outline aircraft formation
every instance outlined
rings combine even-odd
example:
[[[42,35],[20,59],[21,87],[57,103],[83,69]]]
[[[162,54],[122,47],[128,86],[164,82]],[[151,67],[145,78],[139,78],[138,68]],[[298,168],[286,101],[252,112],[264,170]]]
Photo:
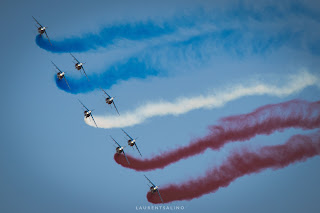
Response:
[[[84,74],[88,81],[89,82],[90,82],[89,78],[83,66],[85,64],[84,62],[80,62],[71,52],[70,54],[74,61],[74,65],[76,70],[80,72],[82,74]],[[127,138],[127,142],[128,146],[135,147],[140,156],[142,157],[142,155],[137,145],[136,141],[139,137],[133,138],[125,131],[126,130],[121,129],[126,136]],[[69,89],[72,90],[66,78],[66,73],[60,69],[58,67],[55,63],[51,61],[56,70],[57,79],[60,81],[63,79],[66,83]],[[113,106],[118,115],[120,116],[120,114],[118,110],[114,101],[115,97],[110,96],[107,92],[100,87],[102,91],[106,96],[104,101],[111,107]],[[89,110],[78,98],[79,103],[82,105],[84,112],[84,118],[87,119],[92,119],[92,120],[97,128],[98,126],[96,122],[92,113],[94,111],[93,109]],[[37,30],[40,36],[41,36],[45,35],[48,40],[49,43],[53,46],[51,42],[47,33],[47,27],[42,26],[32,15],[32,17],[36,23]],[[151,185],[152,186],[148,185],[150,190],[151,194],[157,193],[162,203],[164,203],[159,190],[159,186],[157,186],[148,178],[144,174],[144,176]],[[115,147],[116,151],[116,153],[120,155],[123,154],[128,164],[130,165],[130,163],[125,153],[124,149],[125,147],[120,145],[111,135],[110,137],[116,145]]]

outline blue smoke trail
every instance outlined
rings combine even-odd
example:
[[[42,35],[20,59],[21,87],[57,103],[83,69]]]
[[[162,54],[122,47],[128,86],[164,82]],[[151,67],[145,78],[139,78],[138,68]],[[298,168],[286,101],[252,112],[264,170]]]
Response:
[[[106,47],[111,44],[112,44],[118,39],[122,39],[137,40],[146,39],[174,32],[175,28],[166,24],[158,25],[150,21],[143,23],[129,24],[117,25],[105,28],[101,30],[98,34],[94,34],[90,33],[86,34],[81,37],[72,37],[56,41],[51,39],[53,45],[50,45],[47,39],[40,35],[36,36],[36,44],[41,48],[54,53],[75,52],[85,52],[91,50],[95,50],[101,47]]]
[[[52,52],[82,52],[108,46],[120,39],[142,40],[177,32],[181,27],[187,29],[194,29],[201,24],[215,25],[215,30],[192,36],[188,38],[174,40],[166,40],[160,44],[156,42],[140,52],[147,56],[143,59],[138,59],[134,56],[130,56],[127,62],[109,68],[101,74],[92,74],[88,73],[92,82],[87,82],[86,78],[78,79],[69,79],[67,78],[72,90],[70,91],[65,83],[57,80],[57,85],[60,89],[73,94],[90,92],[99,87],[108,88],[122,80],[127,80],[131,78],[145,79],[150,76],[157,76],[163,72],[159,67],[168,66],[163,69],[169,69],[171,61],[176,67],[178,63],[189,63],[189,59],[201,61],[201,63],[211,59],[216,54],[220,54],[224,51],[229,54],[238,56],[242,56],[250,54],[263,54],[268,51],[283,47],[285,44],[295,48],[304,49],[316,55],[320,55],[320,43],[317,36],[308,36],[320,19],[317,14],[308,15],[309,10],[293,6],[283,9],[275,7],[265,7],[255,10],[249,6],[240,4],[237,8],[221,13],[210,14],[203,12],[203,14],[196,18],[194,13],[189,17],[175,18],[170,20],[165,24],[158,25],[153,22],[140,22],[136,24],[130,24],[116,25],[103,29],[97,34],[87,34],[80,37],[67,38],[56,42],[51,46],[46,39],[39,35],[37,36],[36,41],[39,46]],[[313,20],[310,25],[299,25],[297,30],[294,21],[298,18],[302,18],[304,21]],[[157,61],[158,69],[148,67],[150,59]],[[291,22],[284,21],[286,17],[290,18],[291,14],[296,18]],[[274,28],[273,22],[280,21]]]
[[[294,42],[300,37],[299,33],[292,33],[284,29],[283,31],[274,33],[269,35],[265,35],[261,32],[245,32],[240,29],[223,29],[223,30],[212,32],[197,36],[181,41],[168,43],[167,45],[157,45],[144,52],[148,55],[154,58],[157,58],[158,65],[162,64],[173,69],[169,65],[171,61],[173,66],[180,64],[186,64],[193,61],[197,63],[199,61],[203,64],[213,59],[217,55],[225,54],[229,56],[242,57],[253,54],[265,54],[282,47],[287,44]]]
[[[285,7],[278,7],[275,5],[266,5],[260,8],[256,8],[241,2],[234,6],[225,11],[212,11],[210,12],[202,10],[193,12],[191,15],[182,15],[179,17],[174,17],[159,24],[151,20],[143,22],[118,24],[104,28],[97,34],[92,33],[88,33],[78,37],[71,37],[59,40],[52,40],[53,46],[51,46],[47,39],[40,35],[36,36],[36,42],[39,47],[51,52],[57,53],[72,52],[84,52],[93,50],[113,44],[118,40],[123,39],[138,41],[157,37],[174,33],[180,28],[190,29],[205,24],[215,25],[217,29],[221,31],[231,27],[235,24],[245,33],[258,26],[251,26],[253,20],[261,25],[273,22],[279,23],[283,26],[280,28],[287,28],[291,32],[296,32],[296,24],[283,21],[293,17],[308,20],[313,25],[307,26],[302,26],[307,29],[300,29],[301,33],[308,37],[310,31],[314,34],[315,24],[320,21],[320,17],[317,12],[298,3],[289,4]],[[314,46],[309,40],[310,45],[307,49],[313,53],[319,53],[318,45]],[[263,32],[259,35],[264,35],[272,33],[274,29],[268,28],[261,28]],[[296,43],[302,42],[298,40]]]
[[[109,68],[104,72],[100,74],[90,74],[87,70],[87,74],[90,81],[89,81],[84,77],[80,79],[75,79],[70,77],[66,75],[67,80],[72,90],[70,90],[64,80],[58,80],[55,75],[56,84],[60,89],[72,94],[85,93],[92,91],[101,87],[105,89],[110,88],[118,82],[127,80],[131,78],[144,79],[150,76],[156,76],[160,74],[159,70],[150,67],[140,60],[136,58],[131,58],[124,64],[120,63]],[[166,75],[163,71],[161,74]],[[73,71],[76,72],[76,70]]]
[[[194,37],[182,42],[173,42],[169,45],[157,45],[144,52],[145,57],[139,58],[130,58],[125,63],[119,62],[103,72],[99,74],[94,74],[86,73],[89,75],[90,83],[85,77],[78,79],[66,77],[71,88],[71,91],[65,82],[60,80],[56,79],[56,83],[59,88],[65,91],[73,94],[86,93],[102,87],[106,89],[110,88],[121,81],[128,80],[132,78],[141,79],[146,79],[147,77],[160,75],[164,76],[167,74],[162,67],[162,64],[167,64],[167,62],[163,62],[160,60],[167,60],[174,61],[176,65],[180,62],[186,63],[188,55],[192,55],[192,58],[203,61],[210,60],[210,56],[213,54],[221,54],[221,49],[239,56],[241,56],[252,53],[257,53],[262,54],[271,49],[276,48],[280,48],[286,41],[290,40],[290,36],[285,32],[276,34],[270,37],[260,38],[253,37],[252,40],[246,41],[245,36],[246,36],[242,31],[230,29]],[[153,57],[157,58],[157,68],[149,62],[153,55]],[[216,48],[216,52],[212,51]],[[247,44],[252,44],[251,47]],[[193,48],[190,50],[190,45]]]

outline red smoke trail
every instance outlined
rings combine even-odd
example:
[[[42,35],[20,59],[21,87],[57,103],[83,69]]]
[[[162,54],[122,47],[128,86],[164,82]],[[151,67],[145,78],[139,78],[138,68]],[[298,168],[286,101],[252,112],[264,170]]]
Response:
[[[211,126],[209,135],[191,142],[188,146],[178,148],[174,150],[168,151],[148,159],[143,159],[137,158],[127,155],[130,162],[129,166],[123,155],[115,154],[114,159],[117,163],[125,167],[140,171],[145,171],[162,168],[180,160],[203,152],[208,148],[215,149],[219,149],[225,144],[234,141],[245,141],[259,134],[270,134],[277,130],[282,130],[286,128],[293,128],[312,129],[320,127],[320,101],[314,102],[310,102],[298,100],[295,100],[282,103],[264,106],[248,114],[233,116],[225,118],[220,120],[220,125]]]
[[[233,152],[220,166],[208,171],[204,176],[178,184],[172,184],[158,189],[165,203],[166,203],[178,200],[189,200],[200,197],[200,196],[217,191],[221,187],[226,187],[233,181],[242,176],[254,173],[258,173],[268,168],[275,169],[279,169],[289,165],[300,161],[304,161],[310,158],[320,154],[320,131],[316,134],[307,136],[303,135],[296,135],[290,138],[285,145],[267,146],[262,148],[256,152],[245,150],[238,152]],[[148,191],[147,196],[148,201],[152,203],[161,203],[159,196]]]

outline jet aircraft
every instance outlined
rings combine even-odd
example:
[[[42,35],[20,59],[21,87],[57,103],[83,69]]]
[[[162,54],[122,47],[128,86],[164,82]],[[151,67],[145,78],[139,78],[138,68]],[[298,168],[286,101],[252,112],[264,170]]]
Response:
[[[35,21],[38,25],[38,27],[36,24],[37,30],[38,28],[38,33],[41,35],[45,34],[50,44],[52,45],[51,41],[50,40],[46,31],[47,27],[42,26],[36,19],[32,16]]]
[[[82,105],[85,109],[84,114],[84,116],[87,120],[87,118],[91,117],[94,122],[96,126],[97,127],[98,127],[96,123],[92,114],[92,111],[94,110],[89,110],[78,98],[78,100]]]
[[[89,79],[83,67],[83,65],[86,63],[83,63],[76,59],[75,56],[73,56],[70,52],[70,54],[74,59],[76,61],[75,64],[75,68],[79,71],[80,71],[81,74],[81,70],[82,70],[89,82]]]
[[[129,146],[133,147],[134,145],[142,158],[142,155],[139,149],[138,148],[137,144],[136,143],[136,139],[138,139],[138,137],[134,139],[126,132],[122,129],[121,129],[127,136],[129,138],[127,142]]]
[[[162,202],[163,203],[164,203],[159,191],[159,187],[152,183],[146,176],[147,175],[144,175],[147,180],[148,180],[150,184],[151,184],[153,185],[148,187],[150,187],[150,190],[152,194],[156,192],[157,192]]]
[[[70,90],[71,90],[71,89],[67,81],[65,76],[65,72],[62,72],[51,60],[52,63],[58,71],[57,74],[58,81],[59,79],[60,81],[63,77],[65,81]]]
[[[111,136],[110,136],[114,142],[118,145],[116,148],[116,153],[120,154],[123,153],[129,165],[130,165],[130,163],[124,151],[124,147],[123,147]]]

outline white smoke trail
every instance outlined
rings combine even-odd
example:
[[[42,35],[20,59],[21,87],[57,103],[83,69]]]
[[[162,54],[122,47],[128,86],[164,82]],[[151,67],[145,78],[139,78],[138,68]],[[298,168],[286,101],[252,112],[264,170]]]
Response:
[[[246,84],[234,86],[231,88],[223,90],[220,93],[210,94],[206,96],[200,95],[196,97],[181,97],[172,102],[166,101],[161,101],[150,103],[140,106],[134,110],[125,113],[121,113],[121,116],[101,116],[95,115],[94,117],[99,128],[119,128],[137,125],[143,122],[147,119],[157,116],[174,115],[178,115],[186,113],[192,110],[204,108],[209,109],[221,107],[227,103],[245,96],[262,95],[267,95],[279,97],[284,97],[298,92],[309,86],[319,86],[319,80],[317,76],[313,75],[306,71],[302,71],[295,75],[289,76],[286,82],[280,87],[274,85],[261,83],[257,83],[250,85],[246,85]],[[85,122],[91,126],[95,126],[91,120],[86,119]]]

